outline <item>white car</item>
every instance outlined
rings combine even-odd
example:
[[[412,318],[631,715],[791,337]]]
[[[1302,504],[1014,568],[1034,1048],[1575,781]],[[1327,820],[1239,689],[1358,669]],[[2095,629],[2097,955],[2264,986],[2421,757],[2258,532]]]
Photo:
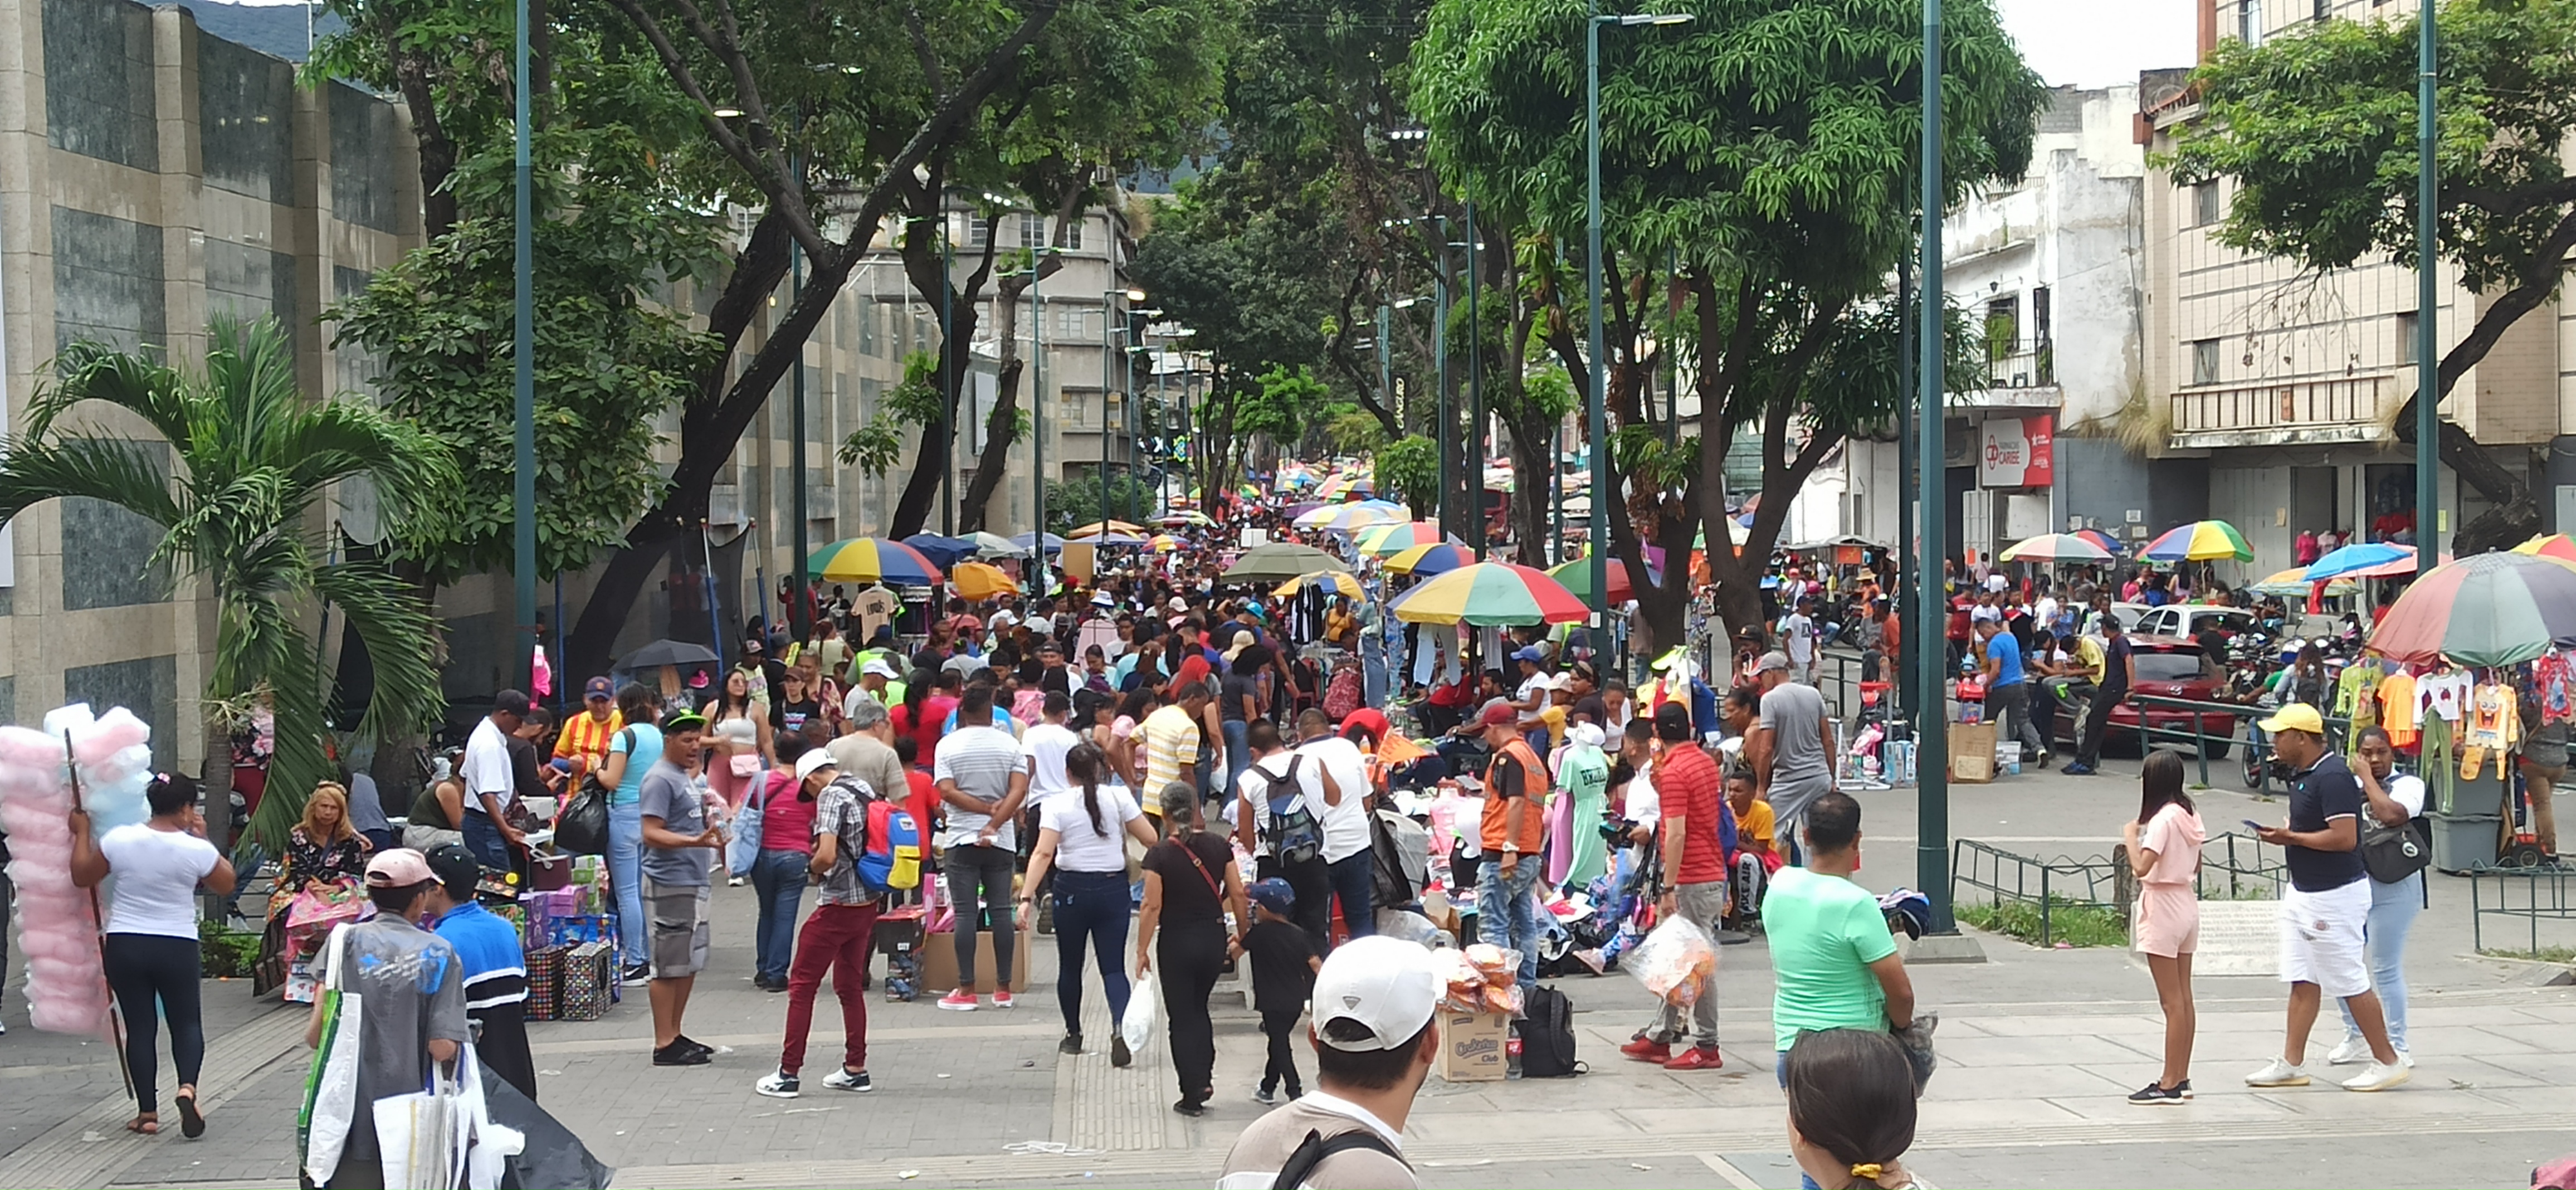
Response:
[[[2255,619],[2251,612],[2239,608],[2199,605],[2169,605],[2153,608],[2142,604],[2114,603],[2114,612],[2125,612],[2133,608],[2140,614],[2123,617],[2124,628],[2131,633],[2170,636],[2196,639],[2201,632],[2213,626],[2231,637],[2254,626]]]

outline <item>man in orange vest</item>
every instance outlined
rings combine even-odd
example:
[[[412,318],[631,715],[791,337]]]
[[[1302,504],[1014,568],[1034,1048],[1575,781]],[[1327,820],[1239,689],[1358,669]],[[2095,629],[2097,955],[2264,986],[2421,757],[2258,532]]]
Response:
[[[1524,987],[1536,983],[1541,913],[1533,895],[1542,867],[1544,803],[1550,789],[1549,771],[1517,728],[1518,711],[1508,703],[1489,706],[1478,722],[1494,755],[1484,779],[1484,801],[1480,824],[1481,859],[1477,889],[1481,941],[1520,952],[1520,979]]]

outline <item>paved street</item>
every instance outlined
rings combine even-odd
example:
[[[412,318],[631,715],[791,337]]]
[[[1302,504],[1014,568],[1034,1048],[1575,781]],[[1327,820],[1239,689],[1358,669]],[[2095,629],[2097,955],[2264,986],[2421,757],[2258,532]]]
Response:
[[[2145,1113],[2123,1098],[2154,1073],[2161,1026],[2143,967],[2116,950],[2046,951],[1986,936],[1987,964],[1917,967],[1921,1003],[1942,1012],[1940,1069],[1926,1098],[1913,1164],[1936,1186],[2523,1186],[2533,1162],[2576,1150],[2576,989],[2536,986],[2530,967],[2469,959],[2465,881],[2441,878],[2412,946],[2414,1083],[2391,1095],[2360,1097],[2326,1086],[2257,1094],[2237,1079],[2277,1046],[2282,994],[2268,977],[2203,978],[2195,1104]],[[600,1021],[534,1027],[546,1103],[616,1167],[620,1186],[1206,1185],[1233,1135],[1261,1111],[1246,1097],[1262,1060],[1256,1019],[1237,1002],[1219,1012],[1219,1100],[1196,1122],[1167,1111],[1176,1090],[1159,1046],[1130,1071],[1112,1070],[1103,1051],[1059,1061],[1051,943],[1036,947],[1041,983],[1015,1011],[960,1014],[871,1000],[873,1095],[812,1092],[793,1102],[755,1097],[749,1084],[773,1064],[782,999],[750,988],[750,890],[719,890],[718,956],[689,1019],[692,1036],[738,1049],[707,1067],[669,1071],[646,1064],[646,1013],[634,996]],[[1433,1186],[1792,1187],[1769,1049],[1767,963],[1760,943],[1724,952],[1724,1071],[1681,1076],[1626,1063],[1612,1049],[1644,1016],[1647,996],[1626,977],[1566,980],[1590,1073],[1573,1081],[1428,1086],[1408,1127],[1408,1150]],[[134,1140],[116,1129],[126,1111],[106,1048],[31,1032],[14,993],[0,1050],[0,1186],[291,1185],[293,1112],[303,1068],[300,1013],[250,1006],[236,984],[210,985],[209,1136]],[[1952,832],[2039,856],[2095,854],[2133,804],[2135,762],[2114,761],[2105,777],[2027,776],[1959,790]],[[1911,883],[1916,830],[1911,789],[1866,794],[1864,882]],[[2201,794],[2212,823],[2278,814],[2237,790]],[[818,1064],[838,1048],[837,1019],[827,994],[812,1038]],[[1087,1034],[1105,1040],[1110,1030],[1096,992]]]

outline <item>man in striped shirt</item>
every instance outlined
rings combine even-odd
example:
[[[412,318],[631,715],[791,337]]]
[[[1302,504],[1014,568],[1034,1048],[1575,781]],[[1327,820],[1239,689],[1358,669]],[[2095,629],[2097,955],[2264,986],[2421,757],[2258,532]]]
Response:
[[[459,844],[448,844],[427,853],[427,862],[436,879],[422,902],[435,933],[454,948],[463,968],[466,1017],[475,1027],[475,1053],[485,1069],[508,1082],[534,1103],[539,1094],[524,1014],[528,983],[518,928],[479,905],[474,892],[483,869],[473,853]]]
[[[613,737],[625,726],[615,701],[616,690],[611,678],[600,676],[588,680],[585,687],[585,712],[568,716],[555,742],[552,758],[576,777],[595,770],[603,763]]]

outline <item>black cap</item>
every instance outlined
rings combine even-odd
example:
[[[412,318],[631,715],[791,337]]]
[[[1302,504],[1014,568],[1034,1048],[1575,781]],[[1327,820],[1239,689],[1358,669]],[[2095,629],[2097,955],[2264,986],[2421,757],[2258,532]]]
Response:
[[[1667,702],[1656,709],[1654,721],[1658,737],[1667,742],[1686,742],[1692,737],[1691,713],[1688,708],[1677,702]]]
[[[448,843],[428,851],[425,857],[431,871],[450,896],[460,902],[473,898],[482,871],[481,864],[473,852],[460,843]]]
[[[494,700],[494,712],[518,715],[525,715],[533,704],[531,697],[523,691],[512,689],[503,689],[496,694]]]

